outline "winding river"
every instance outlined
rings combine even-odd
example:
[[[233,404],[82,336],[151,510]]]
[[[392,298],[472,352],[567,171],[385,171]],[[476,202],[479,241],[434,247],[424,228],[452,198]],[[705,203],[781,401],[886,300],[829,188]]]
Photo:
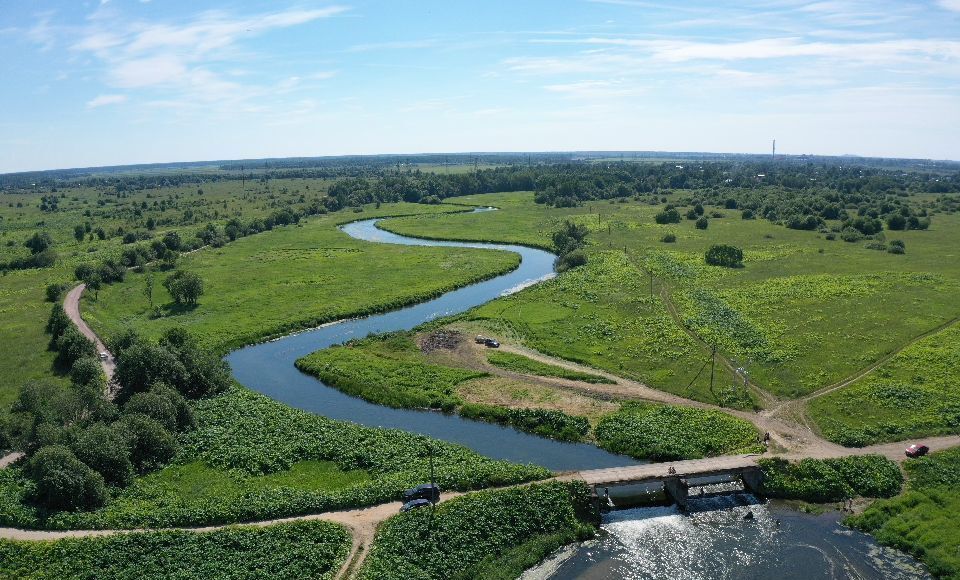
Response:
[[[878,546],[871,537],[839,526],[837,513],[813,516],[761,502],[746,493],[706,499],[688,515],[679,514],[673,506],[615,511],[605,516],[601,538],[567,550],[567,558],[555,558],[532,572],[534,578],[740,579],[877,578],[928,578],[921,564],[901,553]],[[554,254],[541,250],[516,245],[435,241],[400,236],[377,228],[378,218],[345,224],[341,229],[353,238],[373,242],[423,246],[461,247],[513,251],[522,257],[521,265],[513,272],[450,292],[432,300],[390,312],[339,322],[234,351],[227,358],[236,379],[246,386],[289,405],[335,419],[378,427],[397,428],[461,444],[486,456],[521,463],[535,463],[559,472],[635,464],[636,460],[608,453],[592,445],[563,443],[530,435],[508,428],[436,412],[387,408],[347,395],[296,369],[293,361],[309,353],[373,333],[407,330],[438,317],[459,313],[554,276]],[[755,515],[748,521],[742,519],[748,510]]]

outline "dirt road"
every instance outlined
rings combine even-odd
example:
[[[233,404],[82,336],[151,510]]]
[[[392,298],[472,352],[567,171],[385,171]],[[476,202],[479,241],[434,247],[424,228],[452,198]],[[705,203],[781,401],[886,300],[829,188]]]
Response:
[[[102,353],[106,353],[106,359],[101,358],[101,365],[107,378],[108,385],[112,384],[116,368],[115,359],[105,344],[83,319],[80,313],[80,299],[85,289],[86,285],[82,283],[69,291],[64,300],[64,309],[71,321],[75,324],[82,334],[95,344],[98,354]]]

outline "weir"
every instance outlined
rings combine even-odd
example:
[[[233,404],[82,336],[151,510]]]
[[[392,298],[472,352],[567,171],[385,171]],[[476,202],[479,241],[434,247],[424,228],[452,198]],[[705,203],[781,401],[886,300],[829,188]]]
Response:
[[[665,493],[682,509],[686,509],[689,495],[689,480],[719,476],[729,476],[741,479],[745,490],[755,494],[759,493],[762,482],[762,473],[756,461],[756,455],[724,456],[723,457],[620,467],[614,468],[580,471],[575,476],[585,481],[597,495],[597,489],[645,483],[662,483]]]

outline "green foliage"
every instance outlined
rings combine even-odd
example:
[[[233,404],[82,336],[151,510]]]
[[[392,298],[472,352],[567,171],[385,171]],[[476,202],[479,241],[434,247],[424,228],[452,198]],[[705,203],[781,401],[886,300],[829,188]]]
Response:
[[[956,447],[908,462],[905,466],[909,476],[907,491],[900,496],[875,502],[859,515],[848,518],[847,523],[875,536],[879,542],[908,552],[920,558],[936,578],[960,578],[960,528],[956,524],[960,511],[960,448]]]
[[[554,365],[543,363],[521,355],[507,352],[492,352],[487,355],[487,361],[498,367],[518,373],[560,378],[598,384],[612,384],[616,382],[602,376],[593,374],[575,371]]]
[[[317,377],[325,383],[347,393],[383,405],[404,408],[430,408],[450,410],[462,402],[455,392],[456,385],[471,379],[486,376],[486,373],[427,363],[410,338],[402,334],[368,338],[318,351],[297,360],[295,365],[302,371]]]
[[[809,408],[811,416],[827,438],[843,445],[862,446],[880,442],[904,440],[913,437],[960,433],[960,386],[956,379],[960,370],[960,326],[953,326],[907,347],[871,374],[848,386],[811,401]]]
[[[103,477],[78,459],[68,448],[52,445],[41,449],[32,456],[25,469],[34,481],[33,499],[44,507],[55,510],[74,510],[95,508],[105,504],[107,497]]]
[[[700,230],[706,230],[709,225],[709,220],[705,217],[699,217],[695,223],[695,227]]]
[[[719,244],[714,244],[708,249],[705,255],[705,262],[710,265],[731,268],[741,267],[743,260],[743,253],[741,249],[734,246]]]
[[[117,580],[133,578],[148,579],[236,578],[281,580],[332,579],[349,552],[351,535],[342,526],[321,521],[278,524],[267,527],[239,527],[209,532],[168,531],[110,535],[106,537],[58,540],[54,542],[0,542],[0,577],[28,580],[79,579]]]
[[[474,493],[443,503],[432,509],[422,509],[400,514],[384,522],[378,531],[372,548],[359,578],[380,580],[405,579],[476,578],[479,571],[491,565],[494,559],[503,557],[515,562],[529,560],[516,551],[522,545],[524,551],[533,551],[540,557],[544,547],[530,541],[559,534],[565,541],[590,536],[594,531],[582,519],[589,509],[589,491],[583,483],[549,483],[512,489]]]
[[[57,365],[64,369],[70,369],[75,362],[85,357],[97,357],[97,352],[94,343],[81,333],[76,327],[71,324],[63,332],[55,341],[55,347],[57,351],[57,356],[56,361]]]
[[[618,412],[604,417],[595,428],[595,435],[600,446],[612,452],[629,455],[635,458],[663,461],[755,452],[762,450],[756,428],[748,422],[715,410],[636,402],[629,402],[624,404]]]
[[[212,351],[199,345],[187,331],[180,327],[172,327],[165,332],[157,344],[133,335],[124,340],[117,356],[116,379],[121,388],[121,396],[125,398],[146,390],[156,383],[163,383],[174,388],[185,396],[195,398],[211,396],[223,391],[228,387],[230,379],[229,369],[226,363]]]
[[[474,404],[466,403],[461,406],[459,412],[462,416],[470,419],[487,421],[512,426],[519,430],[554,439],[573,442],[581,441],[589,431],[589,421],[584,417],[570,415],[558,410],[538,409],[517,409],[481,404]]]
[[[93,357],[83,357],[76,360],[73,364],[70,371],[70,376],[71,382],[75,385],[92,385],[97,388],[103,388],[106,383],[106,378],[99,360]]]
[[[677,240],[677,236],[673,233],[668,233],[661,237],[660,241],[664,243],[675,243]]]
[[[58,302],[65,291],[73,286],[69,283],[59,282],[61,283],[51,283],[46,286],[46,300],[49,302]]]
[[[675,209],[669,209],[657,213],[654,219],[656,223],[662,225],[679,223],[681,220],[681,214]]]
[[[143,473],[163,466],[173,457],[177,449],[177,442],[173,435],[159,422],[145,415],[137,413],[125,414],[117,424],[117,428],[126,435],[130,446],[130,459],[136,469]]]
[[[163,285],[177,304],[196,305],[198,298],[204,293],[204,285],[202,280],[198,274],[192,271],[178,270],[164,279]]]
[[[116,427],[100,423],[94,423],[84,429],[72,438],[70,446],[77,458],[102,476],[107,484],[123,487],[128,485],[133,481],[134,467],[130,458],[130,441],[127,434]]]
[[[761,492],[768,497],[795,499],[820,503],[839,501],[859,496],[872,497],[890,497],[899,493],[904,480],[898,466],[893,462],[880,455],[864,455],[830,459],[804,459],[794,463],[778,458],[760,460],[763,477]]]

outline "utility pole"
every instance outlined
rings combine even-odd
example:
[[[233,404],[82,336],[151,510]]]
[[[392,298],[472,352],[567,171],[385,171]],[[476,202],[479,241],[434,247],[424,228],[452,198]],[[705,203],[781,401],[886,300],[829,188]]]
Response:
[[[710,390],[713,394],[714,386],[714,375],[717,347],[715,342],[712,349],[711,369],[710,384]]]

